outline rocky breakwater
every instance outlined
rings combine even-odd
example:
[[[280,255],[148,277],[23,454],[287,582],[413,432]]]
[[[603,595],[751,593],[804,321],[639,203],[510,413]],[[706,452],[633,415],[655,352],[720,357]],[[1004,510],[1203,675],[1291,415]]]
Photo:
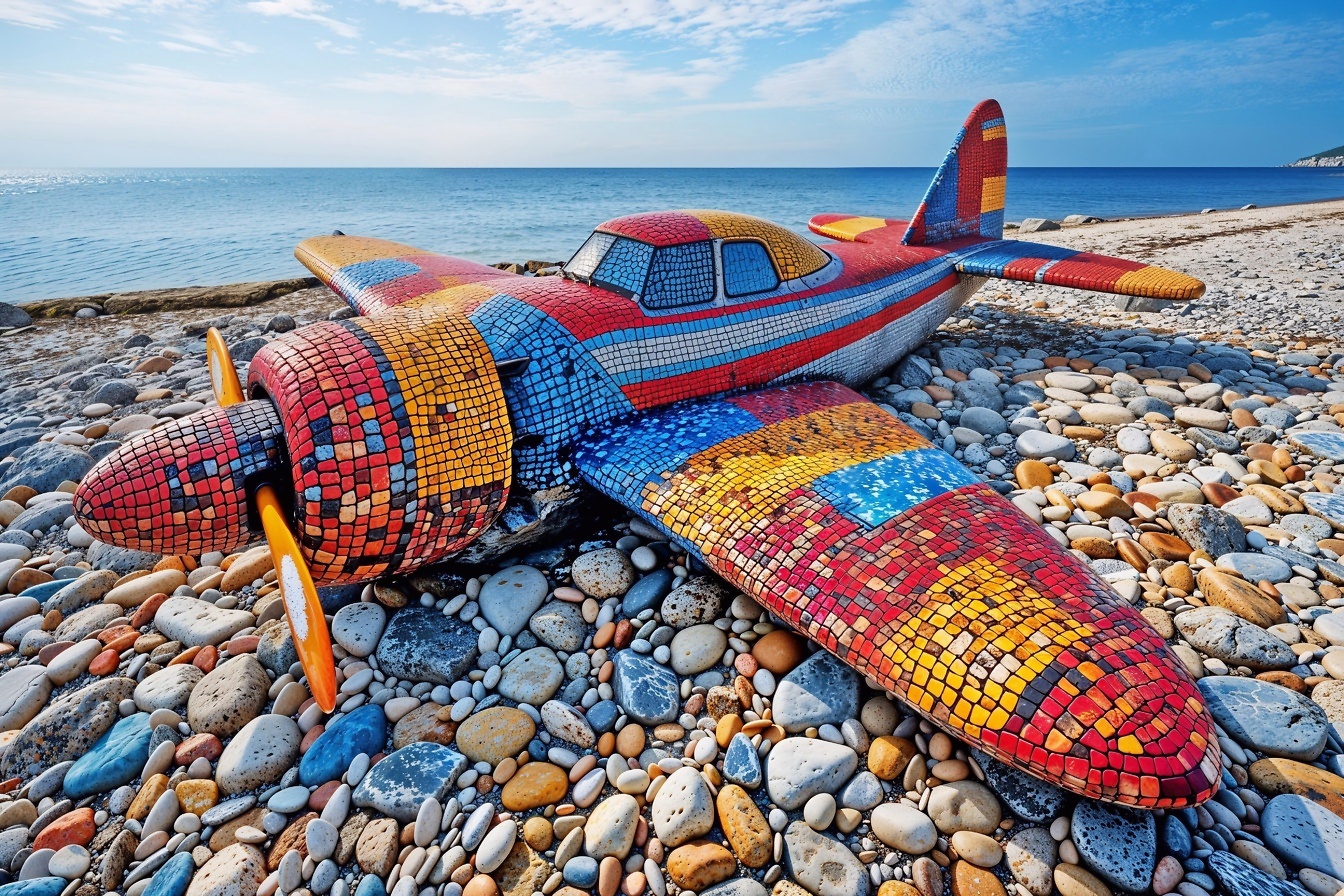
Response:
[[[327,593],[341,697],[330,716],[314,704],[295,657],[266,548],[182,558],[143,555],[97,544],[70,519],[69,494],[94,457],[206,395],[208,380],[198,354],[133,346],[102,360],[117,371],[69,373],[6,392],[0,490],[0,895],[118,893],[127,896],[415,896],[617,895],[780,896],[1091,896],[1144,891],[1185,896],[1334,896],[1344,880],[1344,508],[1334,492],[1344,468],[1344,354],[1141,331],[1101,332],[1055,352],[993,341],[986,326],[933,343],[869,386],[869,393],[971,466],[1133,602],[1197,679],[1216,722],[1225,763],[1219,795],[1199,809],[1144,814],[1076,798],[997,763],[925,722],[784,627],[758,604],[711,577],[640,521],[588,532],[472,577],[445,571]],[[86,390],[111,382],[124,398],[94,409]]]

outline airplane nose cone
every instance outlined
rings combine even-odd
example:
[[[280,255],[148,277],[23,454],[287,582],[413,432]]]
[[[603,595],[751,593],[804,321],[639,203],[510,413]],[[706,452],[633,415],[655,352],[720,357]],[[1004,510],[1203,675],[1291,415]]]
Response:
[[[271,470],[282,470],[280,442],[282,432],[279,418],[271,402],[253,400],[227,407],[209,408],[151,431],[100,461],[81,482],[74,499],[74,512],[81,526],[98,540],[125,548],[168,554],[197,554],[214,550],[229,551],[256,537],[249,529],[247,489]]]

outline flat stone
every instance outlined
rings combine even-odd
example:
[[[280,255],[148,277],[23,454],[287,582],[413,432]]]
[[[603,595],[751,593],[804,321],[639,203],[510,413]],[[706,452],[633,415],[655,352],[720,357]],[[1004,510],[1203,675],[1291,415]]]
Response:
[[[209,732],[223,739],[239,731],[262,712],[267,702],[271,682],[260,662],[251,654],[243,654],[219,664],[194,686],[187,701],[187,719],[193,731],[200,733]]]
[[[332,622],[332,638],[347,652],[358,657],[367,657],[373,653],[384,630],[387,620],[386,610],[380,605],[374,602],[360,602],[343,607],[336,612]]]
[[[673,721],[679,716],[679,680],[671,670],[647,657],[630,650],[617,651],[613,658],[614,668],[612,683],[616,700],[631,719],[645,725],[656,725]]]
[[[706,577],[694,577],[671,592],[661,604],[660,615],[665,623],[679,629],[712,622],[718,617],[732,593],[731,589],[719,580]]]
[[[266,714],[249,721],[225,747],[217,763],[215,778],[222,792],[227,795],[237,794],[278,781],[293,763],[298,754],[301,738],[297,724],[288,716]]]
[[[1157,857],[1156,825],[1152,813],[1082,799],[1073,810],[1070,837],[1087,865],[1109,884],[1127,891],[1140,892],[1147,888],[1151,880]]]
[[[179,641],[188,646],[219,645],[241,630],[256,625],[256,618],[248,611],[223,609],[199,598],[172,596],[161,605],[154,618],[154,627],[170,639]]]
[[[119,577],[117,573],[107,570],[97,570],[87,573],[67,584],[42,604],[43,612],[59,611],[63,617],[101,599],[112,589]]]
[[[1293,445],[1317,457],[1330,460],[1335,463],[1344,462],[1344,434],[1336,432],[1315,432],[1306,431],[1289,434],[1288,441]]]
[[[558,601],[553,601],[534,613],[528,623],[528,627],[542,643],[556,650],[571,653],[583,648],[588,628],[579,605]]]
[[[1232,570],[1251,582],[1266,580],[1277,583],[1286,581],[1294,575],[1289,564],[1281,560],[1264,554],[1247,552],[1225,554],[1218,557],[1216,563],[1219,568]]]
[[[988,784],[1019,818],[1038,823],[1051,821],[1058,816],[1068,796],[1061,788],[1028,775],[997,760],[978,750],[972,750],[973,756],[985,775]]]
[[[1223,892],[1231,896],[1310,896],[1307,890],[1295,884],[1270,875],[1241,858],[1228,852],[1216,851],[1207,859],[1209,869]]]
[[[500,571],[491,576],[482,587],[478,598],[481,614],[491,626],[504,635],[516,635],[524,629],[533,613],[542,606],[550,589],[545,575],[533,567],[522,565],[516,565]]]
[[[731,877],[737,867],[737,862],[732,853],[720,844],[709,841],[700,841],[684,845],[672,851],[666,862],[668,877],[680,887],[688,891],[698,891],[706,889]]]
[[[1217,508],[1207,504],[1189,504],[1177,503],[1167,507],[1167,515],[1178,536],[1196,550],[1204,550],[1212,557],[1217,558],[1227,554],[1246,551],[1245,531],[1242,524],[1230,510]]]
[[[795,821],[786,829],[784,839],[785,855],[790,877],[816,896],[866,896],[870,891],[870,881],[864,866],[846,846],[833,839],[815,831],[804,822]]]
[[[1009,870],[1015,881],[1034,896],[1050,896],[1053,890],[1053,871],[1058,862],[1057,846],[1047,828],[1035,827],[1015,831],[1004,847],[1004,856]]]
[[[0,757],[0,775],[27,779],[39,774],[53,765],[85,755],[119,718],[118,705],[131,697],[135,684],[133,679],[114,677],[93,683],[57,699],[27,723]]]
[[[985,785],[973,780],[963,780],[941,784],[932,788],[927,806],[928,814],[940,831],[947,834],[965,830],[988,835],[996,829],[1002,817],[1001,809],[994,793]]]
[[[137,686],[133,694],[133,699],[140,710],[147,713],[152,712],[156,709],[177,709],[186,705],[193,688],[206,674],[192,664],[184,663],[169,666],[144,678]]]
[[[382,751],[386,737],[386,716],[381,705],[364,705],[343,716],[324,730],[304,754],[299,766],[301,782],[306,786],[315,786],[340,778],[358,754],[363,753],[371,757]]]
[[[496,689],[501,696],[516,702],[540,706],[552,698],[559,689],[564,677],[563,667],[553,650],[548,647],[535,647],[520,654],[505,666]]]
[[[623,861],[629,853],[636,835],[639,821],[639,802],[632,796],[625,794],[616,794],[600,802],[590,814],[583,831],[583,850],[588,857],[599,860],[611,856]]]
[[[1308,798],[1344,818],[1344,778],[1314,766],[1284,758],[1265,758],[1252,763],[1248,770],[1251,781],[1260,791],[1273,795],[1292,793]]]
[[[1344,820],[1325,807],[1297,794],[1283,794],[1274,797],[1269,801],[1261,815],[1262,834],[1266,844],[1275,854],[1297,868],[1309,868],[1344,880]]]
[[[1197,578],[1199,588],[1205,599],[1210,605],[1223,608],[1263,629],[1286,621],[1286,610],[1281,604],[1247,581],[1214,569],[1203,569]]]
[[[459,727],[456,734],[456,746],[472,762],[484,761],[495,767],[507,757],[515,756],[524,749],[535,734],[536,726],[528,714],[518,709],[497,706],[485,709],[467,718]]]
[[[431,799],[442,802],[450,794],[458,775],[470,764],[463,755],[441,745],[421,742],[409,745],[390,754],[371,768],[354,791],[352,798],[355,805],[377,811],[394,818],[404,824],[414,821],[421,805]]]
[[[74,800],[107,792],[138,777],[148,758],[148,746],[151,733],[148,713],[137,713],[118,722],[84,754],[77,759],[65,775],[63,787],[66,795]]]
[[[0,677],[0,732],[20,729],[43,709],[52,691],[52,684],[41,665],[31,664],[7,670]]]
[[[1314,760],[1326,746],[1328,723],[1324,712],[1312,701],[1288,689],[1259,680],[1223,676],[1201,678],[1197,684],[1215,721],[1239,744],[1269,755],[1304,761]]]
[[[1255,625],[1220,607],[1204,607],[1180,613],[1175,618],[1175,623],[1188,642],[1196,648],[1231,665],[1244,665],[1257,670],[1287,669],[1297,664],[1297,657],[1284,642]]]
[[[393,749],[398,749],[413,742],[426,741],[447,745],[453,745],[459,727],[457,722],[438,718],[441,705],[430,702],[421,705],[398,720],[393,728],[392,741]]]
[[[186,896],[254,896],[266,876],[266,866],[261,852],[253,846],[236,843],[215,854],[194,875]]]
[[[575,586],[587,594],[600,600],[624,595],[636,581],[636,570],[627,556],[620,549],[606,548],[579,555],[571,566],[570,573]]]
[[[670,591],[675,577],[671,570],[661,569],[652,572],[637,581],[624,595],[622,601],[622,615],[632,619],[645,610],[659,607],[666,596]]]
[[[798,733],[809,727],[831,724],[838,726],[846,720],[858,716],[859,681],[857,675],[846,665],[826,651],[819,651],[785,676],[778,684],[772,703],[774,707],[774,721],[790,733]]]
[[[675,771],[666,779],[652,803],[651,818],[655,832],[664,845],[673,848],[705,835],[713,828],[715,817],[714,799],[698,768],[684,767]]]
[[[522,765],[504,786],[501,793],[501,804],[510,811],[523,811],[557,803],[564,798],[569,786],[568,778],[564,770],[550,762],[533,762]]]
[[[1328,494],[1310,492],[1302,495],[1300,499],[1307,511],[1327,521],[1337,530],[1344,530],[1344,495]]]
[[[1015,445],[1018,454],[1024,458],[1039,459],[1050,457],[1063,461],[1072,460],[1076,453],[1076,447],[1070,439],[1039,430],[1028,430],[1017,437]]]
[[[790,737],[778,742],[767,756],[766,765],[767,789],[772,801],[787,811],[798,809],[812,796],[820,792],[837,793],[857,769],[858,758],[854,751],[847,746],[818,739]]]
[[[376,654],[380,669],[403,680],[449,685],[465,677],[474,668],[478,654],[477,644],[478,634],[472,626],[455,616],[449,617],[434,609],[415,607],[400,610],[393,615],[379,643]]]

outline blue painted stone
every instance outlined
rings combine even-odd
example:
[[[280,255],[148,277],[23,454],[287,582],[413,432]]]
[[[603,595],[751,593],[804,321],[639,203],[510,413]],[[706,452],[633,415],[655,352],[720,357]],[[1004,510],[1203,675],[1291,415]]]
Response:
[[[119,721],[82,756],[77,759],[65,776],[63,787],[68,798],[77,799],[107,792],[138,777],[148,758],[149,743],[152,732],[149,723],[149,713],[138,713]]]
[[[154,874],[149,885],[140,896],[184,896],[195,872],[195,865],[190,852],[176,854]]]
[[[600,734],[612,730],[621,712],[620,707],[612,700],[603,700],[591,707],[586,714],[586,719],[595,732]]]
[[[1034,822],[1043,822],[1057,817],[1067,795],[1062,789],[1016,770],[980,751],[976,750],[972,753],[991,787],[1019,817]]]
[[[469,764],[466,757],[440,744],[428,742],[414,742],[392,753],[370,769],[353,793],[352,800],[358,807],[374,809],[403,823],[414,821],[422,804],[431,798],[442,802],[450,793],[458,776]]]
[[[1163,819],[1160,831],[1161,841],[1164,852],[1183,860],[1188,859],[1193,849],[1193,843],[1190,831],[1178,816],[1170,814]]]
[[[1239,744],[1266,754],[1311,763],[1322,753],[1327,741],[1328,721],[1323,710],[1317,704],[1289,689],[1255,679],[1221,676],[1201,679],[1197,685],[1214,720]]]
[[[629,649],[617,652],[614,658],[613,685],[617,701],[634,721],[647,725],[657,725],[675,720],[679,713],[679,682],[673,670]]]
[[[626,593],[622,599],[622,614],[631,619],[645,610],[659,606],[671,589],[674,577],[671,571],[666,569],[659,569],[638,580]]]
[[[355,891],[354,896],[387,896],[387,891],[384,883],[381,878],[374,874],[366,874],[361,880]]]
[[[357,754],[364,753],[371,756],[382,751],[386,740],[386,718],[382,706],[364,705],[338,720],[320,735],[300,761],[300,779],[305,786],[316,786],[340,778]]]
[[[598,877],[599,866],[597,860],[587,856],[576,856],[565,863],[563,871],[564,881],[570,885],[584,889],[589,889],[596,885]]]
[[[1289,442],[1317,457],[1328,459],[1336,463],[1344,462],[1344,434],[1333,432],[1316,432],[1306,431],[1293,434],[1289,436]]]
[[[55,579],[51,581],[31,586],[20,593],[18,597],[30,597],[42,602],[70,584],[67,580]]]
[[[1222,891],[1231,896],[1308,896],[1307,891],[1296,884],[1273,877],[1230,852],[1215,852],[1209,858],[1209,866]]]
[[[0,886],[0,896],[59,896],[65,888],[68,882],[62,878],[56,877],[42,877],[22,881],[18,881]]]
[[[748,789],[755,789],[761,785],[763,778],[762,767],[759,756],[749,737],[739,732],[731,740],[724,759],[723,774],[726,779]]]
[[[859,680],[855,673],[829,652],[819,651],[788,673],[779,683],[772,702],[774,709],[774,721],[790,733],[802,732],[807,728],[829,723],[838,726],[846,720],[858,716]]]
[[[1300,497],[1309,512],[1322,518],[1329,522],[1334,526],[1344,528],[1344,496],[1333,494],[1306,493]]]
[[[1072,815],[1071,836],[1084,862],[1108,883],[1123,890],[1138,892],[1145,890],[1150,883],[1157,859],[1156,821],[1151,813],[1123,808],[1089,800],[1080,800]]]

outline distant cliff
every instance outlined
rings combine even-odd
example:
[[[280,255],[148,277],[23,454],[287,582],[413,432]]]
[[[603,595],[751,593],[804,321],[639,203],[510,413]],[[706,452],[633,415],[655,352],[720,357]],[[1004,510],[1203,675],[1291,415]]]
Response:
[[[1344,145],[1303,158],[1291,163],[1285,167],[1344,167]]]

